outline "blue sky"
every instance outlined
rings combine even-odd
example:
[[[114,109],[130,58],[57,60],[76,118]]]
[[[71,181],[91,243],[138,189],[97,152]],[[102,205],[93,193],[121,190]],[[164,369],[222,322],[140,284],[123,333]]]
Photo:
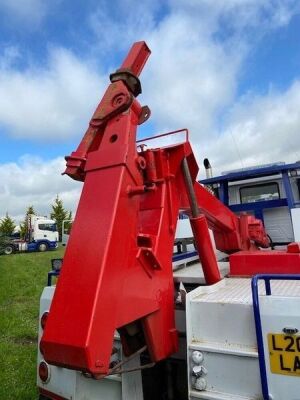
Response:
[[[140,101],[152,109],[152,120],[142,127],[139,136],[186,127],[190,129],[192,143],[200,165],[204,157],[209,157],[216,173],[226,169],[274,161],[294,161],[300,158],[300,51],[299,47],[300,25],[300,2],[291,0],[200,0],[138,1],[130,0],[104,1],[88,0],[84,1],[0,0],[0,218],[7,211],[19,221],[27,204],[33,204],[40,213],[49,213],[49,206],[58,193],[69,209],[75,210],[81,185],[59,175],[64,166],[63,157],[75,149],[108,82],[108,74],[117,68],[133,41],[146,40],[153,52],[141,76],[143,91]]]

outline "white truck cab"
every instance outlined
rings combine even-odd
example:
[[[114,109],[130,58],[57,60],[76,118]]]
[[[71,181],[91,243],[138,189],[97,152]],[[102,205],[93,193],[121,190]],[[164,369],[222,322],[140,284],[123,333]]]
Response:
[[[28,218],[28,225],[26,234],[25,239],[13,239],[7,243],[5,247],[4,254],[9,255],[15,252],[26,252],[39,251],[41,252],[57,248],[58,244],[59,237],[57,229],[57,225],[55,221],[43,216],[29,215]]]
[[[33,215],[31,217],[31,235],[32,239],[36,241],[40,240],[44,240],[45,238],[50,241],[58,241],[58,235],[57,226],[54,220],[48,219],[44,217],[41,217]]]

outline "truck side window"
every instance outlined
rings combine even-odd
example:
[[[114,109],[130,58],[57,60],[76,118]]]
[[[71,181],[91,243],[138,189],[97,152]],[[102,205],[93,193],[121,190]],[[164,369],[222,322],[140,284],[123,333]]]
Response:
[[[38,228],[41,230],[48,231],[52,231],[52,232],[56,231],[56,224],[46,223],[42,223],[44,224],[38,224]]]
[[[245,186],[240,188],[240,197],[241,203],[248,203],[260,201],[264,201],[278,199],[280,198],[279,189],[278,183],[274,182],[272,183],[258,184],[249,186]]]

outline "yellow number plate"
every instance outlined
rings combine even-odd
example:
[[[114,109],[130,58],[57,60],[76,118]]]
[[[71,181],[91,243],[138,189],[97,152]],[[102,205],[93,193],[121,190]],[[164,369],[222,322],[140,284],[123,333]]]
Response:
[[[277,374],[289,375],[296,376],[300,376],[300,335],[294,335],[278,334],[268,333],[268,344],[269,352],[270,368],[272,373]]]

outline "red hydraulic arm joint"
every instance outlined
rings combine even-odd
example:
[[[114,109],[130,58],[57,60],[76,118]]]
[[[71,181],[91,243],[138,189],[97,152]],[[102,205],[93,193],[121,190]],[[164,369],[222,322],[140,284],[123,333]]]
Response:
[[[136,151],[136,128],[151,115],[148,106],[142,107],[136,99],[141,90],[139,75],[151,52],[144,41],[134,44],[120,69],[110,76],[111,81],[90,122],[87,130],[77,150],[67,157],[66,173],[72,178],[84,182],[76,216],[66,250],[60,275],[41,343],[41,347],[45,360],[51,364],[87,372],[96,378],[113,372],[110,363],[115,330],[119,330],[125,354],[129,356],[146,348],[153,363],[165,358],[178,349],[178,340],[174,317],[174,297],[172,257],[176,225],[180,208],[190,213],[196,243],[207,284],[214,283],[221,279],[209,235],[208,226],[213,228],[218,248],[231,252],[249,248],[252,237],[251,231],[239,219],[196,181],[198,168],[189,142],[163,148]],[[264,239],[264,235],[253,229],[258,240]]]
[[[150,111],[147,106],[143,107],[134,99],[141,93],[141,85],[138,78],[151,52],[145,42],[137,42],[132,47],[128,55],[124,61],[120,69],[110,75],[111,82],[102,99],[93,115],[88,128],[83,138],[76,151],[66,157],[67,167],[65,173],[76,180],[84,181],[85,173],[85,167],[88,153],[98,149],[101,143],[105,129],[109,120],[127,110],[132,109],[137,119],[135,125],[145,122],[150,116]],[[115,136],[109,140],[114,141]]]

